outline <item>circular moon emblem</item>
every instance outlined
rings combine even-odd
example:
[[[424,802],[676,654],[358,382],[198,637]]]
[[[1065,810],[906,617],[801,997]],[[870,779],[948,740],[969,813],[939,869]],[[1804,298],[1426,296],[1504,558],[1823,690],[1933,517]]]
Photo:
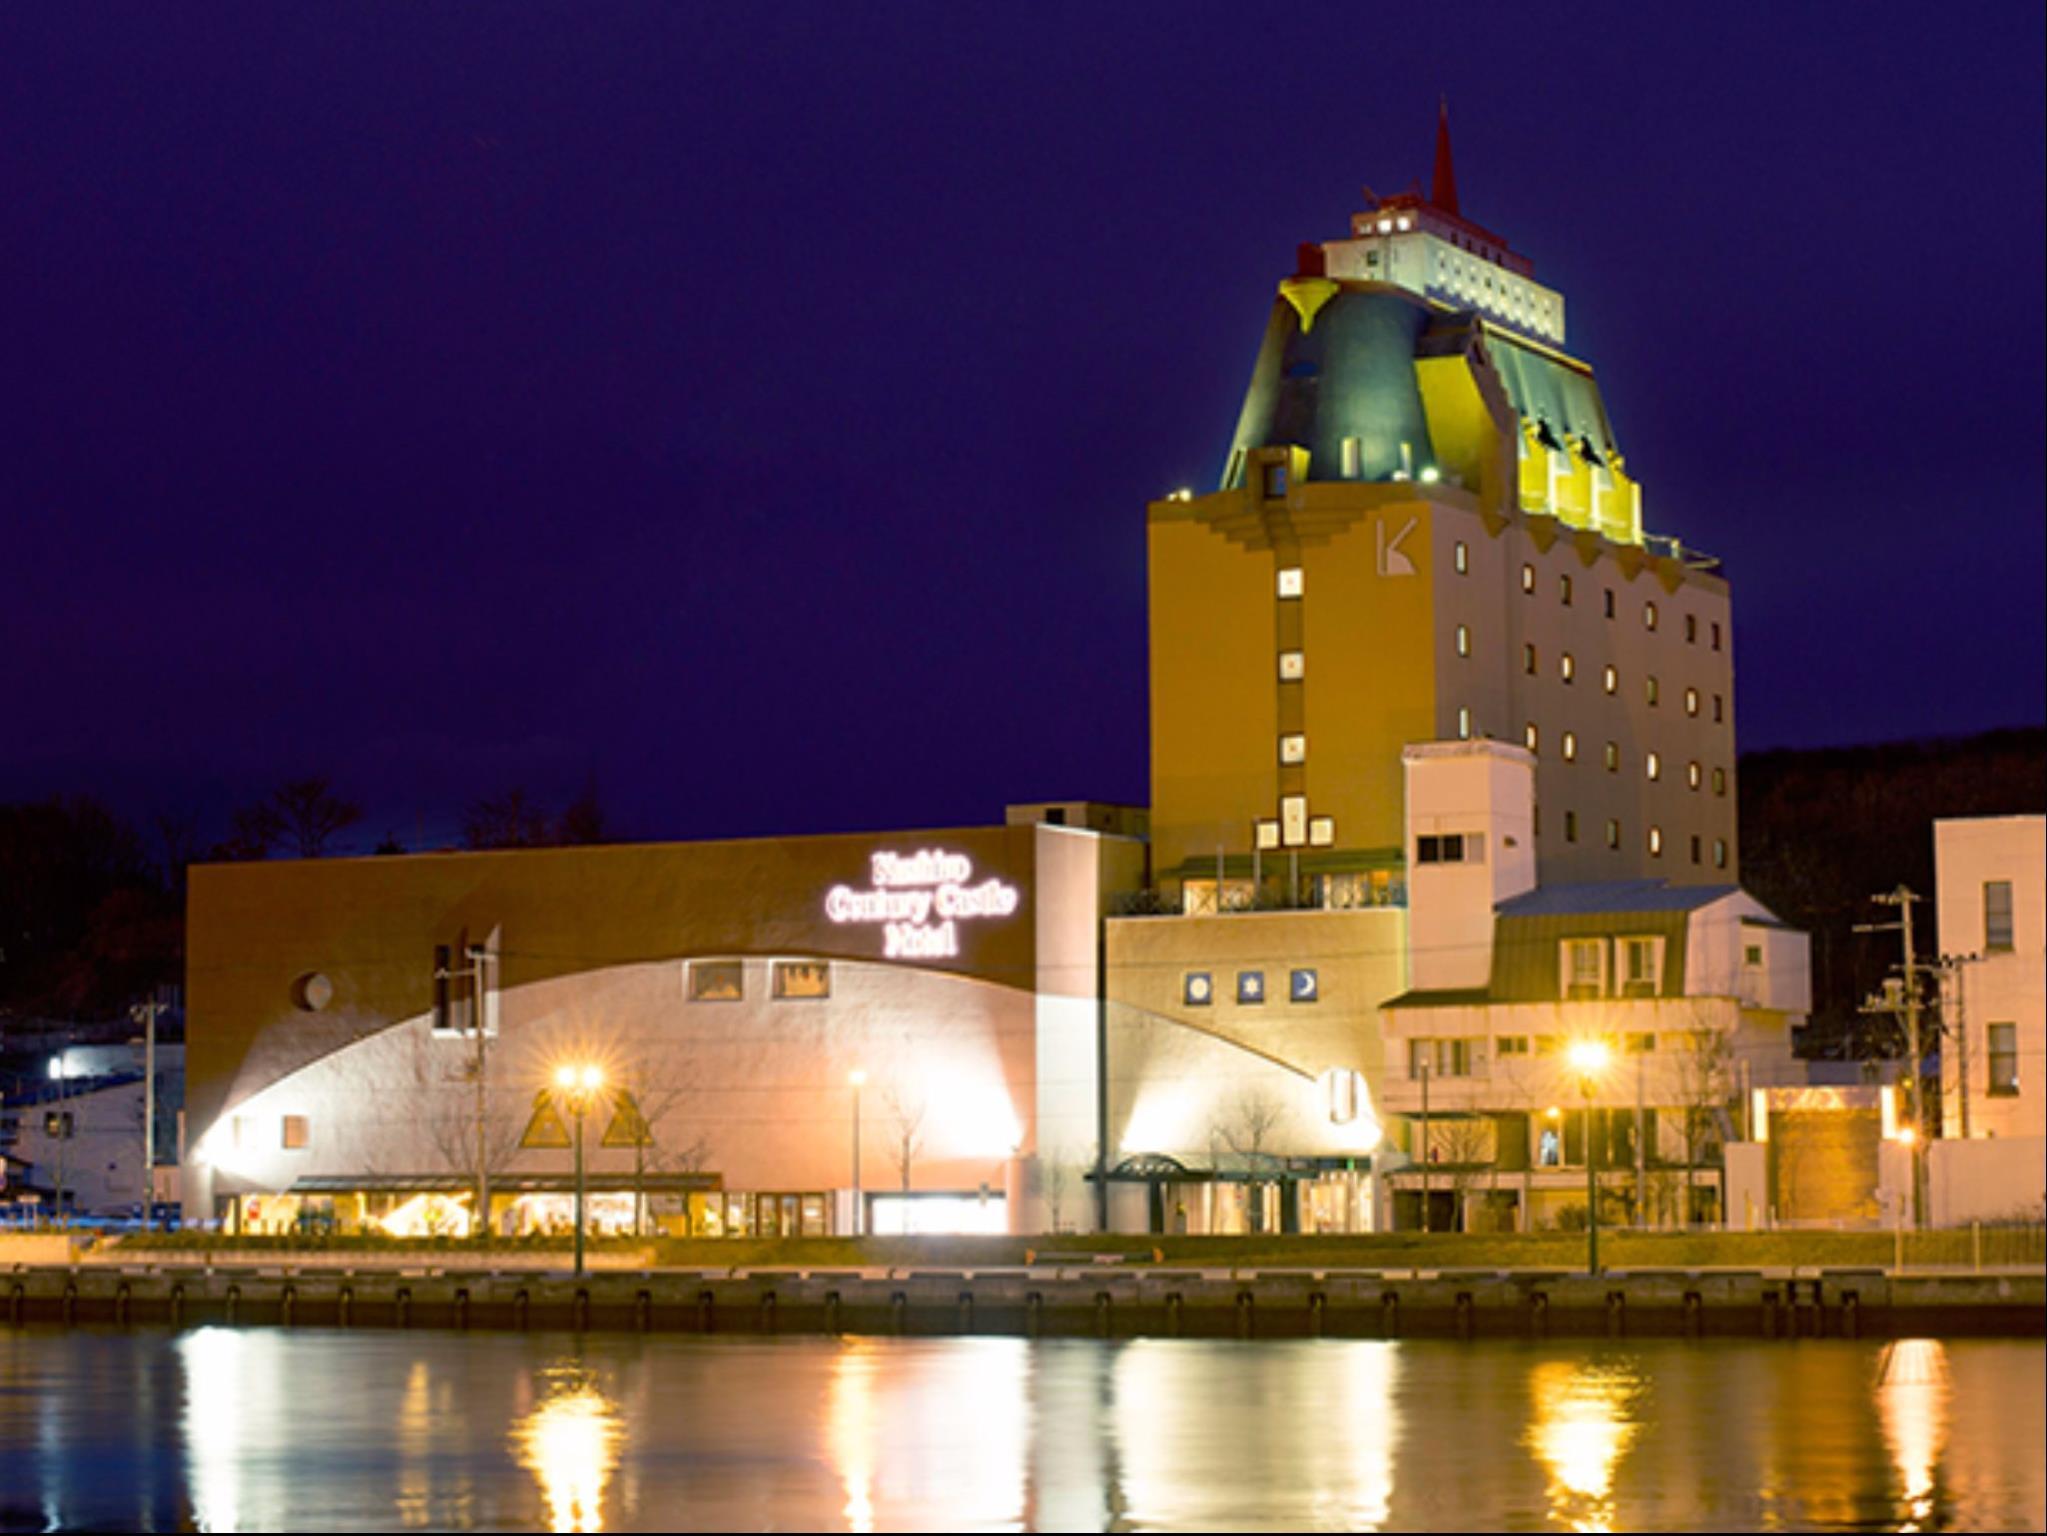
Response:
[[[318,972],[311,972],[300,977],[294,985],[293,991],[295,1004],[303,1011],[316,1012],[325,1008],[333,997],[333,984],[327,976]]]

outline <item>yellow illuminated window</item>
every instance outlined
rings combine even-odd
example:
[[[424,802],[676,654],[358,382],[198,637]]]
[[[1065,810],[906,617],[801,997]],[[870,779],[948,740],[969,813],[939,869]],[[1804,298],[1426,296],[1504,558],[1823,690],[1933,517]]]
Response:
[[[1653,601],[1645,603],[1643,612],[1645,627],[1652,631],[1658,629],[1658,611],[1657,606]]]
[[[827,961],[776,961],[772,974],[772,992],[775,997],[789,999],[821,999],[830,997],[831,968]]]
[[[1537,725],[1533,721],[1525,724],[1524,735],[1524,745],[1531,752],[1538,751],[1539,734]]]
[[[1286,734],[1280,737],[1279,746],[1280,761],[1284,764],[1298,764],[1305,761],[1307,748],[1305,734]]]
[[[1297,567],[1280,569],[1277,574],[1277,595],[1281,598],[1300,598],[1303,594],[1303,571]]]
[[[1575,661],[1571,653],[1565,652],[1560,657],[1560,677],[1567,684],[1573,682],[1575,677]]]
[[[1304,652],[1297,650],[1279,652],[1278,666],[1280,680],[1300,680],[1304,678],[1305,666]]]
[[[1604,692],[1610,695],[1615,694],[1618,689],[1618,672],[1616,667],[1608,664],[1603,670],[1603,684]]]
[[[732,961],[693,961],[688,968],[689,996],[692,1001],[720,1001],[741,1000],[744,994],[742,962]]]
[[[1561,754],[1565,761],[1575,761],[1577,754],[1577,740],[1574,732],[1566,731],[1562,736],[1560,744]]]
[[[1533,564],[1524,564],[1522,568],[1522,590],[1526,593],[1531,594],[1535,591],[1536,583],[1536,572]]]
[[[1696,717],[1699,712],[1700,697],[1697,688],[1687,688],[1685,694],[1685,708],[1688,716]]]
[[[1688,763],[1687,768],[1687,777],[1688,787],[1695,792],[1700,789],[1702,781],[1702,772],[1701,765],[1695,760]]]
[[[1645,757],[1645,769],[1646,777],[1652,781],[1660,780],[1660,754],[1651,750]]]
[[[1662,856],[1663,846],[1661,827],[1651,826],[1648,832],[1647,847],[1651,856],[1658,857]]]
[[[1469,708],[1459,708],[1458,717],[1458,734],[1460,739],[1470,739],[1472,732],[1472,724]]]
[[[1656,675],[1648,675],[1645,680],[1645,691],[1646,701],[1649,706],[1654,707],[1660,703],[1660,687]]]
[[[1715,796],[1723,798],[1726,794],[1727,781],[1725,769],[1717,766],[1712,773],[1713,792]]]
[[[1468,658],[1471,654],[1471,639],[1469,627],[1461,624],[1456,627],[1456,649],[1459,656]]]
[[[1604,765],[1608,772],[1618,772],[1620,764],[1620,750],[1617,742],[1609,741],[1605,743],[1604,754]]]
[[[1458,541],[1454,547],[1454,569],[1459,574],[1469,574],[1469,556],[1468,545],[1462,541]]]
[[[306,1150],[310,1144],[309,1117],[302,1115],[287,1115],[282,1116],[281,1127],[281,1145],[284,1150]]]

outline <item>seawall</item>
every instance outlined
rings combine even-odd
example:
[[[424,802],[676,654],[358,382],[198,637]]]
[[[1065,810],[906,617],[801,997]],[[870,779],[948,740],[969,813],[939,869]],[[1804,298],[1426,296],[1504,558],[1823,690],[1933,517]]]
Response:
[[[437,1265],[99,1263],[14,1265],[0,1272],[0,1304],[8,1324],[598,1330],[701,1334],[1001,1335],[1035,1337],[1490,1338],[2047,1336],[2047,1273],[2026,1271],[1891,1273],[1876,1269],[1637,1270],[1592,1276],[1567,1271],[1220,1269],[1095,1264],[977,1269],[602,1269],[577,1277],[566,1270]]]

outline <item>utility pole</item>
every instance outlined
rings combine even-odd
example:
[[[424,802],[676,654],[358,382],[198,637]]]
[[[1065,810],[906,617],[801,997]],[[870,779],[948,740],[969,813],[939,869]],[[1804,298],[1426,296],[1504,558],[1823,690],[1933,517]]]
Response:
[[[143,1145],[140,1216],[143,1230],[150,1230],[153,1224],[154,1181],[156,1051],[157,1019],[166,1006],[160,989],[147,1000],[131,1008],[131,1017],[144,1026],[143,1101]]]
[[[1424,1052],[1419,1062],[1421,1086],[1421,1146],[1420,1150],[1421,1180],[1420,1198],[1421,1216],[1421,1229],[1426,1235],[1430,1230],[1430,1187],[1429,1138],[1430,1122],[1429,1085],[1431,1061],[1427,1052],[1433,1049],[1433,1042],[1424,1042]]]
[[[1895,1001],[1888,997],[1865,1004],[1864,1012],[1900,1012],[1904,1019],[1907,1040],[1911,1171],[1911,1193],[1914,1226],[1924,1218],[1920,1187],[1921,1150],[1925,1139],[1922,1093],[1919,974],[1924,968],[1917,963],[1913,932],[1913,905],[1923,898],[1901,883],[1892,891],[1871,896],[1872,903],[1898,909],[1900,916],[1896,923],[1854,924],[1854,932],[1901,932],[1904,955],[1901,1000]]]
[[[1942,972],[1941,998],[1942,1032],[1953,1037],[1956,1049],[1956,1073],[1960,1137],[1967,1140],[1971,1134],[1969,1083],[1969,1046],[1964,993],[1965,967],[1979,960],[1979,955],[1940,955],[1936,961]],[[1953,1002],[1952,1013],[1949,1008],[1950,996]]]

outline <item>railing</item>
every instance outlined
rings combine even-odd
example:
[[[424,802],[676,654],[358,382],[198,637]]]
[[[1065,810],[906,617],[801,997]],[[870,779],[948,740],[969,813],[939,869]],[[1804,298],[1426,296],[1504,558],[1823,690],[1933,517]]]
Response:
[[[1292,899],[1283,890],[1227,897],[1219,910],[1212,904],[1188,910],[1180,894],[1153,887],[1111,894],[1107,902],[1108,915],[1118,917],[1215,916],[1294,911],[1366,911],[1406,907],[1408,891],[1404,883],[1396,882],[1332,902],[1314,890],[1305,890]]]

